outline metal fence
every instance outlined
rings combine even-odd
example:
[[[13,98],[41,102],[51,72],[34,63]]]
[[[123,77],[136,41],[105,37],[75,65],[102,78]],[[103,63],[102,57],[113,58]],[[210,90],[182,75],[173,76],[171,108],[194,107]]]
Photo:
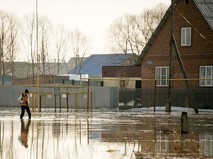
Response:
[[[116,87],[108,87],[93,86],[84,88],[78,87],[72,88],[66,87],[50,87],[40,88],[40,94],[39,105],[38,103],[37,92],[36,87],[27,87],[31,93],[30,98],[31,102],[31,106],[34,110],[41,109],[55,108],[55,111],[61,111],[61,109],[67,109],[68,112],[71,109],[85,109],[90,110],[100,108],[119,108],[123,106],[134,107],[143,107],[164,106],[167,101],[168,95],[168,88],[160,88],[156,87],[156,89],[120,89]],[[4,106],[11,107],[18,106],[17,97],[27,88],[24,86],[0,86],[0,106]],[[192,89],[196,104],[197,104],[199,109],[213,109],[213,88],[200,88],[198,89]],[[190,102],[188,98],[187,93],[185,89],[176,89],[172,91],[172,106],[177,106],[186,107],[190,106]]]
[[[37,95],[38,97],[37,89],[36,87],[18,86],[0,86],[0,106],[9,107],[14,107],[18,106],[18,102],[17,99],[19,96],[26,88],[30,90],[30,103],[32,109],[36,111],[37,110],[52,108],[55,108],[56,111],[61,111],[61,109],[67,109],[68,112],[71,109],[86,109],[90,110],[100,108],[116,108],[118,104],[118,92],[119,94],[118,88],[112,87],[96,87],[84,88],[78,87],[74,88],[64,87],[45,87],[39,88],[39,99],[38,101]]]
[[[155,90],[153,89],[120,89],[119,94],[119,102],[121,106],[125,106],[144,107],[161,106],[165,106],[166,101],[167,103],[168,95],[168,88],[156,88]],[[213,109],[213,89],[211,88],[201,88],[197,89],[192,89],[196,104],[197,104],[199,109]],[[172,92],[172,106],[177,106],[186,107],[190,106],[189,100],[185,89],[177,89],[173,91]]]

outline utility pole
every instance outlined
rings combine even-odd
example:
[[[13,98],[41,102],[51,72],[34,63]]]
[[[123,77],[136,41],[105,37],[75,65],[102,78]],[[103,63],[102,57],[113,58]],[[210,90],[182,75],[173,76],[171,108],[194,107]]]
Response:
[[[2,39],[0,36],[0,74],[2,77],[3,78],[2,67],[3,67],[3,61],[2,63],[3,59],[3,54],[2,43]],[[2,78],[2,81],[0,81],[1,82],[0,85],[3,85],[3,80]]]
[[[168,97],[167,102],[165,107],[165,111],[167,112],[171,112],[172,98],[171,93],[172,83],[173,65],[173,49],[174,49],[177,56],[177,59],[180,65],[181,69],[184,79],[187,91],[187,93],[190,103],[190,104],[194,109],[196,114],[197,112],[198,114],[198,105],[196,104],[194,96],[189,84],[188,80],[186,79],[188,78],[186,72],[182,59],[180,55],[180,53],[178,49],[174,35],[174,0],[171,0],[171,15],[172,13],[171,20],[171,34],[170,49],[169,66],[169,82]],[[189,1],[187,0],[184,2],[189,3]]]
[[[37,94],[37,103],[39,113],[41,111],[40,106],[40,76],[39,78],[40,74],[40,58],[39,53],[38,38],[38,0],[36,0],[36,45],[37,61],[37,81],[36,79],[37,83],[37,88],[36,86]]]
[[[169,81],[168,86],[168,96],[167,101],[165,105],[165,111],[167,112],[171,112],[172,99],[171,90],[172,86],[172,82],[171,78],[172,80],[173,68],[173,46],[174,48],[173,43],[173,41],[172,41],[174,34],[174,0],[171,0],[171,26],[170,30],[171,34],[170,41],[170,47],[169,62],[169,79],[168,83]]]
[[[2,74],[2,62],[3,54],[2,45],[2,41],[0,37],[0,74]]]

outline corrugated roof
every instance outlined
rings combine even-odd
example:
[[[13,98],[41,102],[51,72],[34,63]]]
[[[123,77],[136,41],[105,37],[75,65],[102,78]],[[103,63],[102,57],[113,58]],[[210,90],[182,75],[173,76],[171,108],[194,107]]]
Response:
[[[213,0],[194,0],[194,4],[195,3],[197,7],[200,11],[205,19],[212,29],[213,31]]]
[[[69,74],[82,74],[97,75],[101,75],[102,73],[102,66],[120,66],[124,65],[125,62],[133,57],[133,54],[95,54],[97,55],[92,55],[83,61],[82,64],[80,64],[76,67],[69,71]]]

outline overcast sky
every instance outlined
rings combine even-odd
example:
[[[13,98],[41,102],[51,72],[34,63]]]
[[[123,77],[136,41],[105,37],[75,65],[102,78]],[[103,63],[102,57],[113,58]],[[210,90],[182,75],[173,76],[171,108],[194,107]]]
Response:
[[[126,13],[136,14],[140,13],[145,9],[153,8],[154,7],[161,2],[167,5],[171,4],[171,0],[38,0],[38,10],[39,16],[46,16],[50,19],[53,24],[63,24],[72,31],[74,28],[79,28],[84,34],[92,39],[92,46],[91,50],[93,54],[100,53],[104,53],[105,49],[104,45],[106,38],[106,33],[107,29],[110,25],[114,19]],[[26,14],[30,13],[35,12],[36,8],[36,0],[0,0],[0,10],[2,10],[14,13],[21,17]]]

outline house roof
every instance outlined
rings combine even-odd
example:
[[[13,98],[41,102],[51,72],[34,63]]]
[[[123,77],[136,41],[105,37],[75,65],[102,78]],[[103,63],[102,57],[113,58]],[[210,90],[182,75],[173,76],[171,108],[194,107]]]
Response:
[[[92,55],[86,59],[80,64],[76,67],[69,71],[69,74],[82,74],[97,75],[101,75],[102,73],[102,66],[122,66],[126,64],[128,60],[132,59],[133,55],[134,54],[94,54],[96,55]]]
[[[213,31],[213,1],[211,0],[194,0],[194,2],[199,10],[200,11],[207,22],[212,29]]]
[[[18,78],[27,78],[33,76],[32,63],[24,62],[14,62],[15,68],[15,77]],[[57,74],[57,70],[58,64],[56,63],[47,63],[49,62],[45,63],[45,74],[50,75],[50,74],[52,75]],[[70,63],[60,63],[59,66],[59,73],[66,73],[72,68],[74,68],[74,64]],[[37,73],[37,65],[35,62],[34,72],[35,70],[35,76]],[[40,64],[41,74],[43,74],[43,66],[44,65]],[[4,63],[9,66],[11,64],[9,63]],[[11,71],[10,67],[8,67],[8,70]]]
[[[166,12],[164,16],[157,27],[147,43],[139,56],[136,62],[136,65],[140,65],[141,63],[141,59],[146,55],[156,38],[161,30],[164,26],[169,17],[171,16],[172,6],[170,6]],[[211,0],[193,0],[199,10],[209,25],[212,29],[213,31],[213,1]],[[176,3],[180,0],[177,0],[173,3]]]
[[[82,61],[87,58],[83,57],[81,57],[75,58],[77,57],[73,57],[68,61],[70,62],[65,63],[62,62],[58,64],[55,60],[55,62],[46,62],[44,68],[45,66],[45,74],[48,75],[54,75],[58,74],[57,69],[59,69],[59,74],[63,74],[67,73],[76,66]],[[17,78],[28,78],[33,76],[33,66],[32,63],[24,62],[14,62],[14,69],[15,67],[14,74],[15,72],[14,77]],[[12,74],[11,66],[11,62],[4,62],[5,70],[6,70],[6,74]],[[43,74],[43,64],[40,64],[40,74]],[[34,70],[35,74],[34,75],[37,75],[37,65],[35,62],[34,66],[35,64]]]

